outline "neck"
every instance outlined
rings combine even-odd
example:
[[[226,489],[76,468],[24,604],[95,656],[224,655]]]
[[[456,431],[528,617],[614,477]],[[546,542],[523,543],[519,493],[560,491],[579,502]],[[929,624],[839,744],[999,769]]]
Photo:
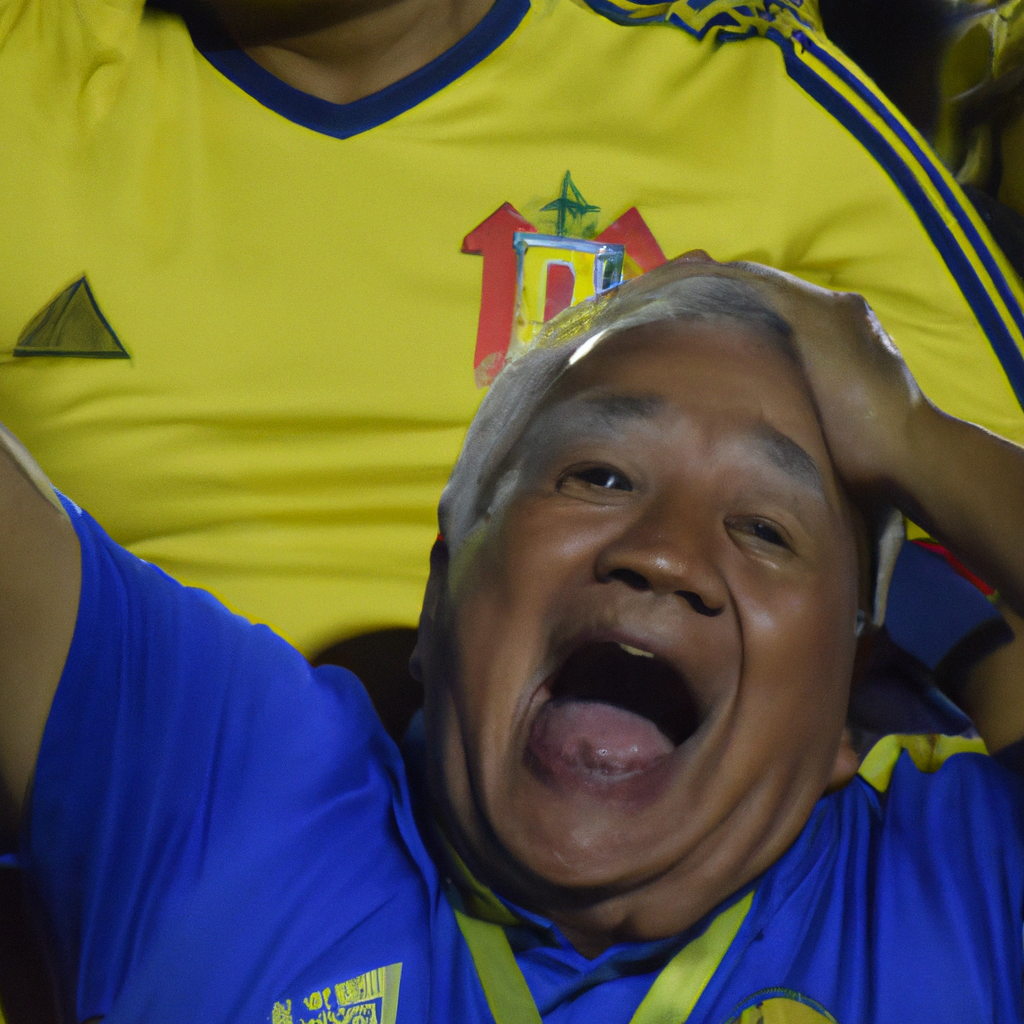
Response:
[[[266,70],[294,88],[333,103],[350,103],[379,91],[422,68],[462,39],[486,14],[494,0],[299,0],[255,4],[248,0],[214,0],[217,14],[232,39]]]

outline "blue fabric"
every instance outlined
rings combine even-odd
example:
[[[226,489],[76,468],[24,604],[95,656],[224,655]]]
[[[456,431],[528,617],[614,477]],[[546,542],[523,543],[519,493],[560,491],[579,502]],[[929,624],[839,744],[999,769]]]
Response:
[[[955,572],[942,555],[912,543],[904,543],[898,558],[890,587],[885,626],[894,641],[934,671],[954,647],[983,624],[1002,621],[999,612],[978,588]]]
[[[112,544],[87,515],[66,503],[82,542],[83,588],[74,641],[43,740],[21,857],[55,929],[59,968],[76,1019],[106,1014],[108,1024],[334,1022],[318,994],[388,964],[402,963],[397,1024],[491,1020],[474,968],[415,822],[405,766],[353,675],[331,667],[314,670],[280,638],[231,614],[207,594],[186,588]],[[760,991],[780,988],[821,1004],[840,1022],[959,1024],[1023,1020],[1024,785],[988,758],[962,753],[928,776],[902,756],[884,800],[861,779],[819,802],[798,841],[757,884],[753,908],[689,1020],[693,1024],[722,1024]],[[538,920],[535,944],[519,943],[518,961],[552,1024],[625,1024],[676,943],[616,947],[594,961],[584,960]]]

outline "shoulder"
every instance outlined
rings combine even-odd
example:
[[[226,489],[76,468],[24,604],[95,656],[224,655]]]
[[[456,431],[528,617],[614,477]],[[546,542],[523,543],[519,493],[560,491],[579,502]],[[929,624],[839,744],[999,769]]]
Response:
[[[751,3],[740,0],[652,0],[573,0],[581,7],[585,7],[615,23],[629,26],[667,24],[700,38],[709,35],[723,42],[758,35],[767,35],[773,31],[788,35],[798,28],[818,33],[822,30],[817,0],[755,0]]]
[[[1009,875],[1024,877],[1024,782],[988,755],[981,740],[937,735],[892,735],[882,738],[863,761],[859,781],[876,793],[881,821],[882,849],[891,853],[912,851],[915,859],[961,863],[965,869],[1002,865]],[[973,873],[976,881],[984,876]]]
[[[116,733],[125,744],[147,734],[167,744],[169,722],[179,723],[182,756],[194,763],[198,747],[206,746],[213,758],[231,736],[240,763],[273,765],[283,761],[308,761],[311,772],[323,757],[325,771],[350,763],[357,771],[366,756],[398,762],[363,686],[350,672],[330,667],[313,670],[299,651],[270,629],[234,613],[209,592],[185,585],[116,544],[87,513],[64,501],[81,542],[82,588],[75,632],[43,746],[52,754],[55,733],[81,735],[83,721],[89,721],[92,734]]]

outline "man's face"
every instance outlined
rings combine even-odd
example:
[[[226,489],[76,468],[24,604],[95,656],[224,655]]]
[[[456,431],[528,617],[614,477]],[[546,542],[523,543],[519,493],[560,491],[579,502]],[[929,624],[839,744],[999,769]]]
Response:
[[[434,790],[452,838],[479,872],[506,895],[550,916],[576,934],[638,939],[671,934],[693,922],[776,860],[797,835],[833,773],[846,711],[853,660],[860,574],[856,518],[837,483],[806,386],[795,364],[758,336],[739,326],[663,323],[630,330],[600,345],[564,375],[512,455],[515,474],[509,494],[457,554],[447,572],[448,648],[428,664],[427,724]]]

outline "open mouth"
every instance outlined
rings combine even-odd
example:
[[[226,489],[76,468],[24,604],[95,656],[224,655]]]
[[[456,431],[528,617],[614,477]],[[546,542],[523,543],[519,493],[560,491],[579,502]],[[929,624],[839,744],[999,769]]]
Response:
[[[685,680],[675,668],[648,652],[614,642],[589,642],[573,653],[548,681],[551,696],[538,713],[532,727],[529,749],[542,766],[561,775],[566,771],[613,782],[647,770],[687,740],[700,726],[699,713]]]

